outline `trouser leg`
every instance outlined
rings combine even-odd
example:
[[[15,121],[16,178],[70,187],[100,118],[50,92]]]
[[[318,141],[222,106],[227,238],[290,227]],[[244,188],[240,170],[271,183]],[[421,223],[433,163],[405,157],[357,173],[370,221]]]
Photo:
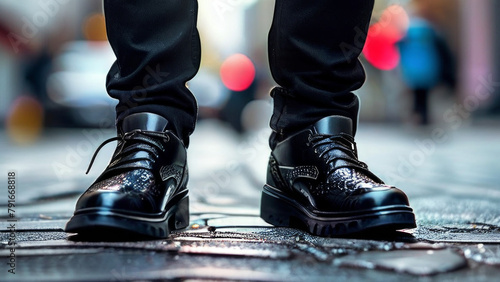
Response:
[[[108,38],[117,58],[116,62],[112,66],[107,77],[107,89],[110,96],[119,100],[116,108],[117,116],[117,123],[130,114],[141,112],[150,112],[161,115],[169,121],[171,129],[175,131],[177,135],[187,143],[189,136],[194,129],[197,113],[197,106],[195,98],[186,87],[186,82],[196,74],[200,64],[200,44],[198,32],[196,27],[197,17],[197,0],[143,0],[139,1],[125,0],[104,0],[104,6]]]
[[[272,75],[275,80],[281,87],[274,89],[271,94],[274,100],[274,111],[271,121],[271,127],[274,133],[271,139],[271,145],[283,138],[327,116],[340,115],[351,118],[356,125],[359,105],[358,98],[351,92],[361,87],[365,79],[364,69],[358,59],[364,45],[374,2],[373,0],[351,0],[347,1],[329,0],[306,1],[302,0],[276,0],[273,22],[269,35],[269,57]]]

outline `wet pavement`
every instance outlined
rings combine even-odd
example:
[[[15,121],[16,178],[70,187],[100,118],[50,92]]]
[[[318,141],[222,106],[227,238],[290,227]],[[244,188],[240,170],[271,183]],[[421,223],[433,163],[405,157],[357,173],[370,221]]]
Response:
[[[427,128],[415,128],[374,124],[361,124],[357,138],[361,159],[369,164],[371,169],[389,183],[397,185],[407,193],[417,216],[418,228],[386,234],[364,234],[347,238],[322,238],[293,229],[272,227],[259,218],[259,199],[269,151],[267,144],[268,130],[260,130],[240,137],[215,121],[201,121],[189,147],[191,223],[187,229],[174,233],[166,240],[141,240],[85,238],[63,232],[64,225],[71,215],[77,198],[104,168],[113,150],[113,145],[105,146],[88,176],[84,173],[95,148],[114,133],[110,130],[91,129],[49,130],[34,146],[16,146],[9,143],[4,132],[0,132],[1,144],[0,180],[6,184],[10,171],[16,174],[15,206],[8,210],[8,188],[0,191],[0,272],[0,281],[136,281],[171,280],[323,281],[328,280],[377,281],[489,281],[498,279],[500,272],[500,163],[496,160],[500,154],[498,123],[486,125],[464,125],[458,128],[435,125]]]

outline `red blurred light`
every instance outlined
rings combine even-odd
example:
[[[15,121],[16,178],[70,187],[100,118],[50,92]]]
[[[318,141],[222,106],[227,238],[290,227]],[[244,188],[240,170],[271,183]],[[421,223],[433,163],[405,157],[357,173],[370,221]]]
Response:
[[[409,24],[409,19],[408,15],[402,6],[398,5],[391,5],[384,10],[378,22],[372,25],[369,29],[366,42],[364,47],[363,52],[367,61],[377,68],[383,70],[390,70],[395,68],[399,64],[400,56],[396,43],[404,37]]]
[[[229,89],[235,91],[243,91],[247,89],[252,83],[255,77],[255,69],[254,65],[250,59],[246,56],[242,54],[234,54],[227,58],[222,64],[220,70],[220,74],[223,84]]]
[[[382,70],[389,70],[393,69],[398,65],[400,57],[399,52],[395,43],[401,38],[401,33],[391,26],[384,26],[379,23],[374,23],[369,29],[366,42],[363,51],[363,53],[368,61],[375,67]]]

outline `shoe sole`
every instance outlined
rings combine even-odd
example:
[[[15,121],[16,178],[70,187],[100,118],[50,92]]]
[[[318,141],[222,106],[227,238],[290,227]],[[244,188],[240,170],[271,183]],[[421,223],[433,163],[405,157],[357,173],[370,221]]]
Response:
[[[265,185],[262,193],[261,204],[261,218],[272,225],[282,227],[289,227],[304,230],[314,235],[326,237],[330,237],[354,234],[372,230],[394,231],[402,229],[416,228],[415,217],[411,208],[407,206],[391,206],[380,208],[376,210],[369,210],[353,213],[329,213],[320,215],[306,209],[297,202],[279,193],[271,186]]]
[[[169,236],[170,232],[186,228],[189,224],[189,196],[186,195],[170,208],[167,211],[162,217],[157,218],[133,216],[114,211],[110,209],[105,210],[103,209],[78,213],[73,216],[66,225],[65,231],[69,233],[77,233],[83,237],[108,237],[113,238],[113,236],[124,237],[140,237],[165,238]]]

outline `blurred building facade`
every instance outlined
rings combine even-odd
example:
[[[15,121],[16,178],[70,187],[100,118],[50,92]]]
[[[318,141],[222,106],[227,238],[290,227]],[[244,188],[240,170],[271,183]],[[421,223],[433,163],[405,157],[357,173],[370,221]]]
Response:
[[[500,55],[495,51],[500,47],[499,20],[495,13],[500,11],[500,2],[493,0],[376,0],[372,23],[386,20],[388,7],[396,5],[405,10],[409,17],[419,16],[429,21],[443,37],[455,61],[456,87],[451,90],[438,87],[431,93],[430,101],[435,123],[447,118],[442,114],[455,107],[465,108],[459,114],[477,117],[490,117],[500,113]],[[0,119],[6,124],[15,99],[22,95],[33,97],[45,108],[46,113],[54,109],[55,103],[47,92],[47,78],[57,70],[53,60],[69,49],[76,48],[75,42],[97,41],[88,36],[89,29],[102,29],[103,26],[87,24],[91,16],[102,12],[101,0],[82,1],[74,0],[26,0],[20,1],[0,0],[0,84],[3,92],[0,96]],[[274,1],[268,0],[199,0],[200,7],[199,26],[203,44],[202,67],[200,71],[202,83],[209,83],[213,93],[208,96],[203,93],[194,93],[202,100],[212,101],[200,113],[209,117],[222,117],[221,111],[233,95],[251,95],[236,103],[242,108],[253,100],[269,101],[268,93],[273,84],[267,64],[267,33],[271,23]],[[408,120],[409,96],[407,88],[401,78],[401,69],[381,70],[373,66],[362,56],[367,72],[367,83],[358,93],[362,100],[361,120],[403,122]],[[251,59],[256,69],[255,84],[250,93],[241,94],[229,91],[220,83],[219,68],[228,56],[241,52]],[[93,103],[100,104],[103,111],[112,112],[113,101],[96,99],[99,95],[107,97],[103,86],[92,90]],[[102,47],[101,52],[94,52],[97,57],[104,56],[109,59],[107,47]],[[33,67],[34,62],[46,63],[46,69]],[[104,76],[108,68],[100,66],[97,75]],[[93,121],[89,121],[82,126],[101,126]],[[47,120],[46,125],[57,124],[54,120]],[[26,67],[32,65],[31,73],[26,74]],[[231,113],[226,119],[236,118]],[[194,90],[197,82],[195,77],[193,81]],[[32,89],[34,85],[42,89]],[[97,82],[103,83],[104,77]],[[86,101],[78,101],[83,105]]]

